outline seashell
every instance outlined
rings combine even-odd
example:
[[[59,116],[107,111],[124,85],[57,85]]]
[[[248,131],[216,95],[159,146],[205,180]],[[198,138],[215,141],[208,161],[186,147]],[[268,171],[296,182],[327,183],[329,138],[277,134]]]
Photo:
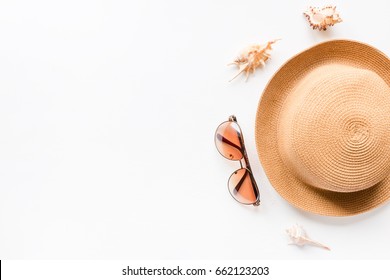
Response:
[[[236,60],[228,65],[232,65],[233,64],[238,66],[239,71],[230,81],[234,79],[242,73],[246,73],[246,81],[248,78],[249,74],[254,72],[257,67],[261,66],[265,66],[265,62],[271,57],[269,51],[272,50],[272,45],[277,41],[281,39],[275,39],[277,40],[270,41],[264,45],[252,45],[245,49],[239,56]]]
[[[307,18],[309,22],[314,31],[314,29],[318,29],[319,31],[324,30],[326,30],[328,26],[333,26],[334,24],[342,22],[342,20],[340,17],[338,12],[336,12],[336,6],[326,6],[322,8],[321,9],[317,7],[309,7],[309,9],[308,10],[304,12],[304,14]]]
[[[323,248],[327,250],[330,250],[330,248],[318,242],[312,240],[307,236],[306,232],[303,228],[303,227],[297,224],[292,227],[286,230],[286,231],[292,242],[288,245],[295,245],[299,246],[310,245],[319,247]]]

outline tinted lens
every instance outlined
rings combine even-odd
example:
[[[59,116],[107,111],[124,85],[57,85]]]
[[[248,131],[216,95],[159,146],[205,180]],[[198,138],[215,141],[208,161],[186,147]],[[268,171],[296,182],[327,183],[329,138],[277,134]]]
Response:
[[[232,196],[239,202],[245,204],[253,204],[258,202],[259,192],[257,187],[254,182],[254,179],[252,174],[249,170],[245,168],[241,168],[236,171],[230,176],[228,184],[229,190]]]
[[[232,121],[228,121],[221,124],[217,129],[215,135],[215,140],[216,146],[219,152],[226,158],[232,160],[239,160],[243,157],[241,144],[242,138],[241,130],[237,123]]]

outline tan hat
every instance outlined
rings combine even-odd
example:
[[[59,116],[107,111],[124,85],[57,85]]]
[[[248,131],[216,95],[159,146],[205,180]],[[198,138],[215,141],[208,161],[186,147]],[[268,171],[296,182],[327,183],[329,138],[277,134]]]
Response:
[[[293,57],[278,70],[266,87],[258,106],[255,135],[258,154],[266,174],[273,186],[282,197],[298,208],[321,215],[338,216],[347,216],[367,211],[387,201],[390,197],[390,60],[386,55],[371,46],[357,42],[345,40],[336,40],[322,43],[304,51]]]

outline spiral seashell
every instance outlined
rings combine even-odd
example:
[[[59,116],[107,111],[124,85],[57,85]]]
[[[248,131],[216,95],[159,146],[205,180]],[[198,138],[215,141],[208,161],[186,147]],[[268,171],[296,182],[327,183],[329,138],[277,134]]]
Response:
[[[305,230],[304,230],[302,226],[301,226],[297,224],[290,228],[286,230],[286,231],[292,242],[288,245],[295,245],[299,246],[310,245],[319,247],[323,248],[327,250],[330,250],[330,248],[320,243],[310,239],[307,235]]]
[[[270,41],[264,45],[253,45],[248,47],[238,56],[236,60],[228,65],[235,65],[239,68],[239,72],[229,81],[231,81],[242,73],[246,73],[246,81],[248,78],[249,74],[254,72],[256,68],[261,66],[265,66],[265,62],[271,57],[269,51],[272,50],[272,45],[277,41],[281,39],[275,39],[277,40]]]
[[[326,30],[328,26],[333,26],[334,24],[342,22],[342,20],[340,17],[338,12],[336,12],[336,6],[326,6],[322,8],[321,9],[317,7],[309,7],[307,11],[304,12],[304,14],[307,18],[309,22],[314,31],[314,29],[318,29],[319,31],[324,30]]]

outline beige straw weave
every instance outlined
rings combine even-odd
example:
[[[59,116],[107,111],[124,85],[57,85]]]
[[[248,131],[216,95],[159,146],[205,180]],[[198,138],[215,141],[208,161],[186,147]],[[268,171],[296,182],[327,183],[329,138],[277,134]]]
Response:
[[[301,209],[322,215],[341,216],[353,215],[367,211],[382,204],[390,198],[390,62],[388,57],[373,47],[358,42],[343,40],[336,40],[317,45],[295,56],[282,66],[266,86],[259,104],[256,119],[256,143],[259,157],[268,178],[280,195],[293,205]]]

